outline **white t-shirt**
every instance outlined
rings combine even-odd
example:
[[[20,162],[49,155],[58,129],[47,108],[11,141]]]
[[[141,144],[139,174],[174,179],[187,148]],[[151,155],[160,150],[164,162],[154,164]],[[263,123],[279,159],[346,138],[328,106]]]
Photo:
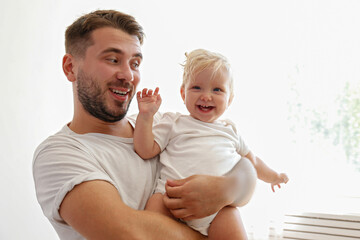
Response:
[[[96,133],[81,134],[77,134],[70,130],[68,126],[64,126],[59,132],[45,140],[35,151],[33,163],[33,173],[37,197],[45,216],[49,219],[61,239],[67,240],[84,239],[81,235],[77,233],[74,229],[65,223],[59,214],[59,207],[67,193],[72,190],[75,186],[83,182],[93,180],[104,180],[115,186],[119,193],[123,202],[134,209],[143,210],[149,197],[153,193],[155,182],[158,177],[158,162],[156,158],[151,160],[143,161],[134,151],[132,138],[122,138],[114,136]],[[134,120],[129,120],[134,126]]]
[[[234,167],[241,157],[248,154],[249,149],[242,139],[238,134],[234,124],[228,120],[218,120],[212,123],[203,122],[187,115],[183,115],[179,113],[164,113],[153,127],[153,132],[155,139],[162,151],[160,155],[160,160],[162,164],[160,186],[157,187],[157,191],[164,193],[164,183],[167,178],[172,179],[182,179],[195,174],[203,174],[216,176],[220,176],[224,175]]]
[[[201,174],[217,176],[221,176],[227,173],[240,161],[241,157],[249,154],[249,149],[242,139],[238,134],[234,124],[228,120],[218,120],[212,123],[203,122],[188,115],[183,115],[179,113],[164,113],[158,122],[154,125],[153,130],[154,137],[159,146],[162,151],[160,155],[160,161],[162,165],[160,172],[160,179],[157,180],[156,192],[165,193],[165,187],[166,179],[182,179],[195,174]],[[212,215],[204,218],[191,220],[186,222],[189,226],[207,236],[210,224],[217,214]],[[252,174],[251,171],[245,174]]]

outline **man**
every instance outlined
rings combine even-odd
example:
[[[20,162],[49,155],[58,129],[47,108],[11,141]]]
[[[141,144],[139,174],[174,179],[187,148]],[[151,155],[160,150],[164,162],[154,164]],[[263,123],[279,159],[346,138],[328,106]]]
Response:
[[[33,172],[37,197],[45,215],[54,227],[61,239],[175,239],[206,239],[200,234],[192,230],[182,223],[156,213],[143,210],[148,198],[152,193],[157,174],[157,159],[143,161],[134,151],[132,142],[134,119],[125,116],[140,79],[139,66],[142,60],[141,46],[144,34],[142,28],[131,16],[115,11],[103,11],[99,10],[82,16],[69,26],[66,32],[66,53],[63,59],[63,70],[67,78],[73,84],[74,102],[74,115],[72,121],[60,131],[43,142],[37,149],[34,155]],[[169,181],[166,189],[168,194],[164,198],[165,204],[177,218],[190,219],[207,216],[229,205],[235,206],[243,205],[250,199],[256,179],[255,175],[249,179],[241,179],[241,170],[236,170],[236,174],[231,173],[226,177],[216,177],[196,175],[186,179]],[[254,171],[250,163],[248,171]]]

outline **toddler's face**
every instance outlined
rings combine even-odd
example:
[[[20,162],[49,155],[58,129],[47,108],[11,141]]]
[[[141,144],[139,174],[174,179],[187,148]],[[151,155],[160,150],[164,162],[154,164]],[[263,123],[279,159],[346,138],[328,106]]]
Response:
[[[194,81],[189,81],[181,90],[181,95],[190,114],[194,118],[204,122],[213,122],[221,116],[226,110],[230,103],[229,99],[230,97],[230,81],[227,73],[222,70],[215,74],[214,75],[212,69],[206,69],[196,75]]]

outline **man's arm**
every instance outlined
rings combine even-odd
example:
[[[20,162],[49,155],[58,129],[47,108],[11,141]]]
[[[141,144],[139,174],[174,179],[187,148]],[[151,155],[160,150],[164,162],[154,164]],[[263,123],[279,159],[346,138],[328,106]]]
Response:
[[[206,239],[205,237],[181,223],[160,214],[148,211],[140,211],[132,209],[123,203],[115,187],[106,181],[96,180],[82,183],[78,185],[71,191],[66,196],[61,204],[59,212],[64,221],[71,226],[87,239],[105,239],[109,240],[114,239],[123,239],[127,240],[144,239],[150,240],[154,239],[158,240],[165,239],[179,240],[196,239]]]
[[[224,176],[216,176],[196,175],[180,180],[167,181],[166,190],[167,193],[164,197],[164,203],[170,210],[175,217],[184,219],[185,220],[190,220],[211,215],[226,206],[242,206],[248,203],[251,198],[255,188],[257,177],[255,169],[248,159],[242,158],[229,173]]]

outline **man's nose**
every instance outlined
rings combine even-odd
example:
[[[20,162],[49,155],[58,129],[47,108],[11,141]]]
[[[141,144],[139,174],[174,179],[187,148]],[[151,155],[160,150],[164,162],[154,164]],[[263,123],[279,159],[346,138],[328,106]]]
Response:
[[[132,82],[134,79],[134,74],[132,70],[130,65],[127,63],[123,63],[119,68],[117,72],[117,79],[122,80],[128,81]]]

